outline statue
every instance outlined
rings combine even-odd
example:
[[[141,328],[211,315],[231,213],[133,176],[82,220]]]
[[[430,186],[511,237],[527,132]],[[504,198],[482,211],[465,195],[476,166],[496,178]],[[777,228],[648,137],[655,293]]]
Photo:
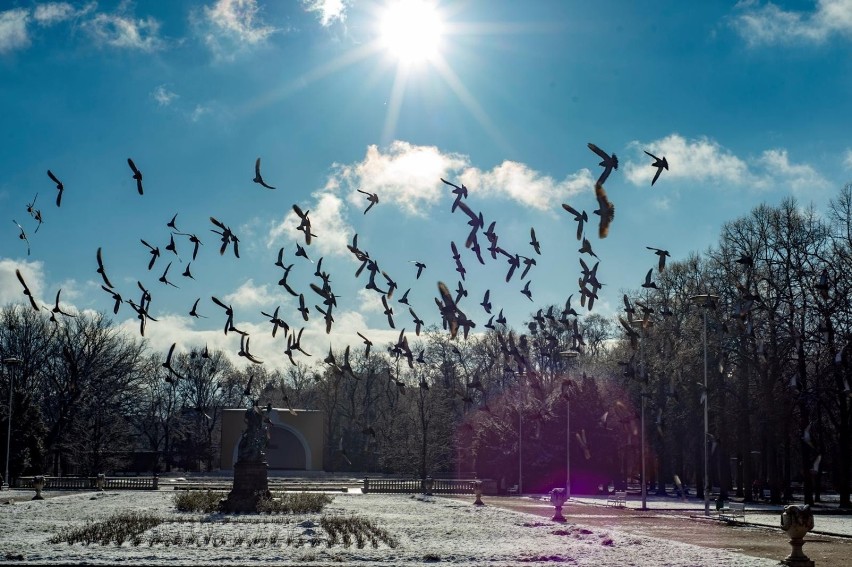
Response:
[[[267,408],[267,415],[264,415],[255,400],[252,406],[246,410],[245,414],[246,428],[243,433],[238,446],[238,461],[257,462],[265,462],[265,451],[267,447],[269,438],[269,433],[267,424],[270,422],[268,415],[270,408]]]
[[[226,499],[220,502],[220,511],[227,513],[244,512],[257,512],[260,501],[272,499],[268,486],[267,465],[265,452],[269,442],[272,408],[270,403],[263,412],[255,399],[250,407],[246,410],[244,415],[246,426],[238,445],[238,459],[234,466],[234,479],[233,488]]]

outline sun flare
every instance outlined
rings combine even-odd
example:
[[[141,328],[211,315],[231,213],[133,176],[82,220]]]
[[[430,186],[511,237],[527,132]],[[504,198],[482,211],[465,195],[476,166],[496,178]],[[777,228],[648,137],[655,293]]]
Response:
[[[427,0],[397,0],[389,3],[380,23],[380,37],[385,49],[402,63],[413,63],[434,60],[439,53],[441,36],[443,32],[443,23],[434,2]]]

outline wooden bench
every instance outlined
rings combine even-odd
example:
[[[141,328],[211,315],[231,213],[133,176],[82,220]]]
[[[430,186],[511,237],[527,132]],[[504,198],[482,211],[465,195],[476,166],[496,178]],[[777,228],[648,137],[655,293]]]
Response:
[[[607,506],[622,507],[626,507],[626,491],[616,491],[609,495],[607,501]]]
[[[723,508],[717,510],[717,515],[719,519],[731,522],[741,521],[745,523],[745,503],[729,503],[729,505]]]
[[[519,488],[517,484],[514,485],[513,485],[507,489],[507,494],[512,495],[518,495]]]

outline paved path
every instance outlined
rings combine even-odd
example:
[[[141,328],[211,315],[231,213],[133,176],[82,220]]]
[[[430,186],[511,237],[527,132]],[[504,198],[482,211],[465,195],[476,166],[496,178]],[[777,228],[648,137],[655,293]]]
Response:
[[[568,522],[580,526],[595,527],[682,542],[705,547],[726,549],[753,556],[780,560],[786,557],[791,550],[786,534],[780,530],[780,506],[774,511],[770,509],[752,513],[746,508],[746,523],[731,524],[704,516],[704,503],[695,499],[685,502],[671,498],[649,497],[646,502],[649,508],[642,512],[640,499],[629,496],[627,508],[606,507],[606,498],[582,497],[571,499],[563,510]],[[842,537],[811,533],[806,537],[805,553],[820,567],[850,567],[852,563],[852,516],[816,515],[815,528],[830,524],[832,531],[847,534]],[[495,497],[482,497],[486,504],[547,518],[552,518],[554,510],[547,496]]]

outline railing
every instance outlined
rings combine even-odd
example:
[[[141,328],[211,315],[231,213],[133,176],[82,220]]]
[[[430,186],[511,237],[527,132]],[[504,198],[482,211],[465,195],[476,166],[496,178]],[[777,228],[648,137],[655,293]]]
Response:
[[[363,493],[423,493],[425,489],[423,479],[402,479],[364,478]],[[476,479],[436,479],[432,479],[431,494],[474,494],[474,485]],[[497,494],[497,486],[496,481],[489,479],[481,480],[483,494]]]
[[[103,477],[102,489],[108,490],[158,490],[158,477],[153,477]],[[44,485],[43,490],[99,490],[98,477],[54,477],[44,476]],[[35,490],[33,483],[34,477],[19,477],[15,485],[18,488]]]

